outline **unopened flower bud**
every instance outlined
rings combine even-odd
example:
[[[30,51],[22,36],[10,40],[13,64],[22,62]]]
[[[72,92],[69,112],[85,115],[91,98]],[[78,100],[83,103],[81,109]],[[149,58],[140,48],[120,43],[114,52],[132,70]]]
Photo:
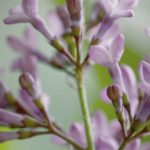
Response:
[[[26,116],[24,120],[22,121],[24,126],[24,127],[28,127],[32,128],[33,126],[33,128],[36,127],[40,127],[40,123],[39,123],[34,119],[30,117]]]
[[[19,82],[22,88],[27,91],[29,95],[34,96],[36,95],[35,82],[33,77],[31,77],[33,76],[28,73],[23,73],[19,78]]]
[[[119,113],[123,111],[123,106],[121,96],[122,98],[122,93],[118,85],[111,85],[113,86],[109,86],[107,89],[107,94],[109,98],[112,102],[113,106],[115,109],[117,113]]]
[[[70,17],[72,21],[80,21],[82,16],[81,12],[82,10],[82,2],[83,4],[82,0],[66,0],[67,4],[68,12],[69,10]]]
[[[107,89],[107,94],[109,98],[113,101],[115,101],[121,98],[121,92],[118,86],[116,85],[111,85],[113,86],[109,86]]]

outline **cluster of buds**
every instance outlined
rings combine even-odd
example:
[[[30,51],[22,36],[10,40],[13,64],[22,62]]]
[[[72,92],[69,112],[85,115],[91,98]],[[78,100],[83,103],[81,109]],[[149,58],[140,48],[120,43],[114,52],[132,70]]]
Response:
[[[19,78],[20,88],[20,97],[15,97],[4,85],[2,81],[0,83],[0,126],[15,128],[15,131],[0,132],[0,142],[17,139],[24,139],[43,134],[51,134],[55,135],[54,139],[55,143],[64,145],[69,144],[75,149],[82,150],[135,150],[143,150],[150,149],[150,145],[146,144],[140,145],[140,137],[146,133],[150,132],[150,82],[150,59],[147,58],[139,64],[139,75],[142,80],[138,83],[131,67],[119,63],[124,52],[125,39],[120,26],[117,22],[118,18],[131,17],[134,15],[134,7],[138,4],[138,0],[99,0],[94,4],[91,16],[88,21],[88,25],[84,25],[84,8],[83,6],[85,1],[81,0],[66,0],[66,6],[60,6],[54,11],[49,12],[48,18],[49,20],[49,25],[47,25],[44,19],[39,15],[38,6],[38,0],[22,0],[21,5],[15,7],[9,11],[9,16],[4,19],[4,24],[30,23],[33,26],[25,31],[23,39],[10,35],[7,39],[9,46],[16,52],[21,54],[21,57],[13,62],[11,66],[12,70],[22,72]],[[49,116],[47,107],[49,99],[42,91],[37,69],[37,62],[41,62],[56,69],[63,71],[76,80],[78,93],[79,95],[84,124],[76,123],[71,126],[68,133],[65,133],[63,129]],[[109,73],[113,81],[112,85],[104,89],[105,97],[103,94],[102,99],[106,99],[111,102],[116,114],[117,119],[111,122],[107,120],[105,115],[101,112],[96,112],[91,118],[84,90],[83,81],[83,72],[87,67],[91,61],[108,68]],[[56,51],[52,57],[46,55],[39,51],[35,34],[34,29],[40,32],[46,38],[48,42]],[[88,43],[89,46],[87,54],[83,60],[81,49],[83,44]],[[146,29],[147,34],[150,38],[150,28]],[[85,42],[86,36],[86,31],[90,39]],[[0,76],[3,72],[3,68],[0,66]]]

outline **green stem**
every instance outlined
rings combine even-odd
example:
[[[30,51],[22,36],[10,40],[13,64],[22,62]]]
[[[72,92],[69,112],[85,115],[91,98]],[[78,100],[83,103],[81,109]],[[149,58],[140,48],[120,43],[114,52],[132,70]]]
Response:
[[[94,144],[92,136],[92,130],[91,126],[90,115],[88,105],[85,91],[83,83],[83,79],[82,68],[83,67],[77,66],[76,75],[77,85],[79,97],[81,106],[81,108],[83,116],[84,123],[85,129],[87,140],[87,150],[94,150]]]

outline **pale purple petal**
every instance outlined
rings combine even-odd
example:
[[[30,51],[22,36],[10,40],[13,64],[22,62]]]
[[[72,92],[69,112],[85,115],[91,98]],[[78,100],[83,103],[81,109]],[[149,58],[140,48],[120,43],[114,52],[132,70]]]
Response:
[[[122,65],[121,67],[122,77],[125,89],[125,92],[128,97],[129,100],[131,104],[131,111],[133,115],[134,115],[137,109],[138,103],[138,95],[136,79],[135,75],[132,69],[127,65]]]
[[[57,136],[53,136],[52,138],[52,142],[55,144],[63,145],[67,144],[67,142],[61,138]]]
[[[141,80],[144,84],[149,84],[150,82],[150,64],[144,61],[142,61],[139,66],[139,73]]]
[[[131,8],[131,10],[119,10],[114,13],[112,18],[114,19],[118,19],[122,17],[133,17],[134,16],[134,12]]]
[[[12,70],[15,71],[17,70],[23,72],[28,72],[29,73],[34,77],[38,76],[37,75],[37,58],[33,56],[27,56],[29,55],[25,56],[24,57],[24,58],[19,59],[14,62],[13,62],[12,66]]]
[[[111,27],[113,25],[114,21],[112,19],[105,17],[101,23],[100,24],[98,28],[98,30],[96,34],[94,35],[94,39],[100,39],[98,40],[103,41],[104,36]]]
[[[114,63],[119,62],[123,54],[124,50],[124,44],[125,40],[124,36],[120,34],[121,35],[119,35],[115,38],[113,40],[111,44],[111,55],[114,62]]]
[[[110,122],[109,128],[111,129],[109,131],[111,135],[114,139],[117,139],[115,140],[119,143],[122,142],[123,137],[122,134],[120,123],[119,124],[118,120],[112,120],[114,121]]]
[[[106,88],[102,90],[101,91],[99,95],[101,99],[105,102],[109,104],[111,104],[111,100],[108,98],[107,93],[107,88]]]
[[[32,116],[39,120],[39,121],[43,121],[44,119],[44,117],[40,110],[36,107],[32,99],[27,93],[25,90],[20,90],[20,94],[21,100],[19,102],[22,107]]]
[[[86,147],[86,140],[84,130],[83,125],[82,125],[78,123],[74,124],[70,127],[69,134],[75,141],[84,147]]]
[[[101,137],[97,139],[95,143],[96,150],[117,150],[118,149],[118,145],[116,141],[113,139],[109,137]]]
[[[9,36],[7,39],[7,41],[11,48],[15,51],[23,54],[27,54],[29,49],[29,48],[26,43],[22,40],[14,36]]]
[[[34,29],[32,28],[27,28],[24,33],[25,38],[28,43],[29,46],[30,44],[30,47],[34,47],[34,49],[35,49],[39,48],[37,46],[38,43],[37,38],[37,34],[36,34]]]
[[[149,27],[145,29],[146,36],[147,35],[150,39],[150,27]]]
[[[106,14],[109,15],[110,15],[113,9],[113,4],[111,0],[101,0],[99,1],[102,7],[105,11]]]
[[[150,150],[150,144],[149,143],[145,143],[141,146],[140,150]]]
[[[43,34],[43,36],[45,36],[49,42],[50,41],[54,38],[54,37],[53,33],[52,33],[47,25],[44,20],[44,18],[43,20],[40,16],[36,16],[34,19],[33,17],[31,22],[35,29],[39,31],[39,32]]]
[[[22,7],[26,15],[30,17],[35,17],[38,13],[38,0],[23,0],[22,3]]]
[[[138,111],[136,115],[136,119],[140,119],[141,122],[145,122],[148,118],[149,116],[150,118],[150,97],[149,96],[145,96],[144,100],[143,100],[139,110]]]
[[[95,140],[103,135],[104,136],[105,135],[109,135],[108,127],[107,124],[108,124],[105,114],[101,112],[96,112],[92,118],[92,122],[91,120],[92,124],[92,127]]]
[[[89,53],[90,59],[97,63],[98,64],[105,66],[109,66],[112,61],[112,60],[109,53],[106,48],[100,45],[96,46],[92,45],[94,46],[90,46]]]
[[[0,132],[0,143],[5,142],[11,140],[13,140],[19,138],[19,134],[16,132]]]
[[[26,23],[30,22],[30,18],[29,18],[24,14],[16,14],[14,15],[15,14],[11,15],[4,19],[4,23],[7,24],[11,24],[22,23]]]
[[[129,143],[125,149],[126,150],[138,150],[140,147],[140,143],[141,145],[140,139],[137,139]],[[140,148],[140,150],[141,150],[141,149]]]
[[[63,25],[56,11],[52,11],[54,12],[50,12],[48,16],[49,18],[49,25],[50,29],[54,32],[57,37],[61,36],[65,31],[64,30]]]
[[[121,0],[119,3],[119,8],[122,9],[130,9],[135,7],[135,5],[136,7],[139,2],[139,0]]]
[[[108,30],[103,37],[104,42],[106,40],[110,40],[115,37],[119,35],[121,33],[122,29],[120,25],[116,23],[113,23],[112,25]]]
[[[30,22],[30,18],[27,16],[26,15],[23,11],[21,6],[17,6],[13,8],[9,11],[9,16],[4,19],[4,23],[7,24],[12,24],[21,23],[25,23]]]
[[[127,93],[126,93],[129,97],[129,99],[133,100],[131,99],[136,99],[137,97],[137,84],[135,75],[131,67],[127,65],[122,65],[121,67],[122,77],[124,82],[124,86]]]
[[[109,71],[112,78],[115,84],[118,84],[116,85],[121,86],[119,87],[123,90],[121,91],[125,91],[125,89],[122,77],[122,73],[120,67],[118,63],[114,64],[113,63],[110,67],[109,65]]]
[[[23,126],[23,122],[22,122],[24,119],[24,117],[15,113],[3,110],[4,109],[0,109],[0,121],[2,121],[8,123],[10,125],[12,125]]]

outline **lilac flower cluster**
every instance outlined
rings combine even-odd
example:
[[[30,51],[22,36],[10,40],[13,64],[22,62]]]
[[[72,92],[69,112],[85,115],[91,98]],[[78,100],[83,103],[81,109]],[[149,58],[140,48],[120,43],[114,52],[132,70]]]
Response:
[[[14,71],[19,71],[21,74],[19,78],[20,89],[19,90],[19,96],[15,96],[5,85],[1,78],[0,81],[0,126],[2,126],[15,129],[12,131],[0,132],[0,143],[11,140],[18,139],[24,139],[45,134],[50,134],[54,135],[53,141],[57,144],[66,145],[74,149],[81,150],[146,150],[150,149],[150,144],[141,144],[140,138],[150,132],[150,63],[150,57],[146,58],[139,63],[139,73],[140,81],[137,81],[134,72],[130,66],[119,63],[124,52],[125,38],[122,32],[121,27],[116,20],[126,17],[134,17],[134,7],[138,5],[138,0],[99,0],[94,4],[92,13],[87,25],[84,24],[84,0],[66,0],[66,6],[60,6],[54,11],[49,12],[48,18],[49,20],[49,26],[38,12],[38,0],[22,0],[22,4],[13,8],[9,12],[9,16],[4,19],[5,24],[29,23],[33,26],[25,30],[24,34],[22,39],[14,36],[9,36],[7,39],[8,44],[15,52],[20,54],[21,56],[12,62],[11,69]],[[38,73],[37,64],[41,62],[53,68],[64,72],[75,80],[77,85],[76,89],[78,93],[83,117],[83,123],[73,123],[70,127],[67,134],[52,118],[48,113],[49,97],[42,91],[41,84]],[[115,120],[109,122],[103,112],[96,112],[91,118],[84,86],[83,75],[85,70],[90,66],[92,61],[97,64],[107,67],[110,75],[113,80],[113,84],[108,86],[101,93],[102,100],[109,102],[114,109],[116,116]],[[50,57],[43,54],[38,48],[36,36],[34,28],[38,31],[45,37],[48,42],[56,51],[54,55]],[[91,37],[88,41],[89,45],[89,51],[83,59],[81,50],[83,46],[86,36]],[[150,39],[150,28],[144,30]],[[0,77],[3,76],[4,70],[0,65]]]

